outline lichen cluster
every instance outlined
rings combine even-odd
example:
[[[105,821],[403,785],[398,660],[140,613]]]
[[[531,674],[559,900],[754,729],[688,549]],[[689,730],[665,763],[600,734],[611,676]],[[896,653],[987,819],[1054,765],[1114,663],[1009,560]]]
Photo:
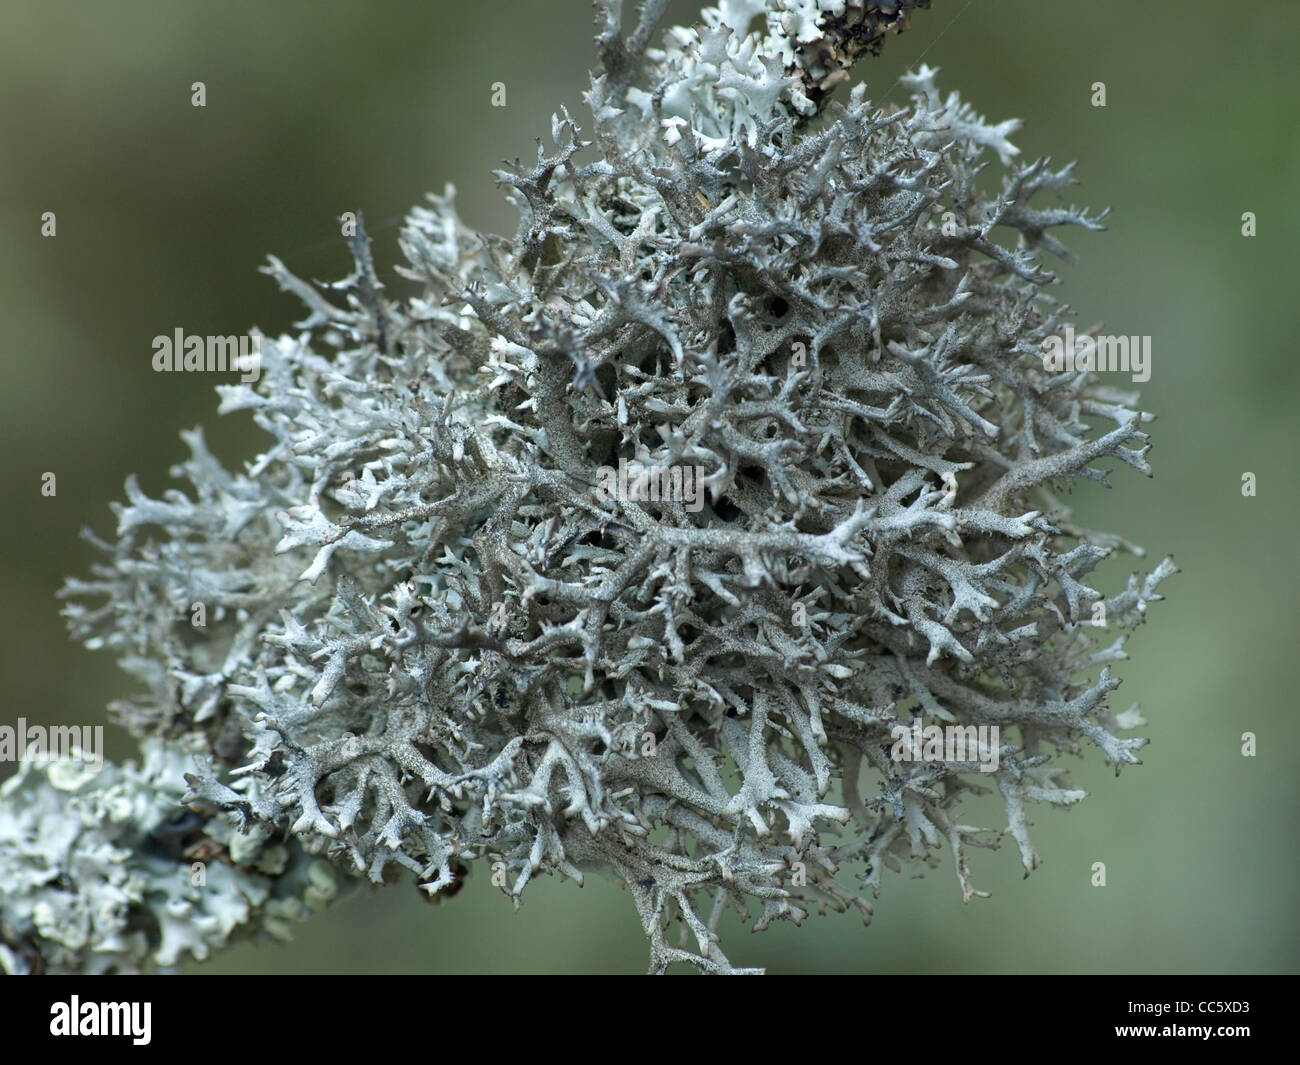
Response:
[[[27,762],[0,789],[0,933],[0,970],[14,975],[50,972],[129,973],[152,967],[170,968],[191,957],[201,960],[236,937],[258,932],[280,939],[289,939],[291,923],[324,909],[340,893],[340,877],[332,865],[306,854],[296,841],[273,841],[263,829],[241,834],[222,818],[213,820],[179,806],[193,743],[168,744],[152,737],[142,741],[143,763],[102,767],[77,761]]]
[[[618,0],[600,0],[588,128],[560,114],[535,164],[498,173],[521,219],[514,238],[476,235],[456,217],[452,190],[411,213],[400,240],[414,294],[394,299],[376,277],[363,232],[352,242],[357,269],[330,292],[304,283],[273,258],[267,271],[309,307],[298,334],[263,343],[260,381],[220,387],[222,413],[249,412],[269,442],[242,474],[225,470],[193,431],[180,473],[193,487],[150,500],[132,481],[95,578],[68,584],[74,634],[116,652],[145,689],[117,710],[133,733],[198,749],[184,802],[376,882],[404,868],[435,896],[480,864],[517,900],[537,874],[609,873],[628,887],[650,942],[652,971],[682,960],[709,972],[733,971],[715,932],[728,907],[756,924],[853,906],[869,917],[883,869],[949,849],[965,898],[974,895],[964,849],[997,839],[961,822],[959,799],[993,780],[1026,871],[1038,864],[1024,824],[1026,801],[1068,805],[1082,797],[1055,759],[1089,742],[1119,769],[1145,741],[1117,735],[1142,720],[1108,707],[1125,638],[1173,567],[1168,560],[1109,597],[1087,585],[1089,571],[1126,541],[1077,526],[1053,492],[1113,459],[1147,474],[1146,412],[1091,374],[1046,372],[1041,343],[1066,321],[1040,253],[1067,254],[1052,229],[1099,222],[1076,207],[1032,202],[1071,185],[1070,167],[1016,163],[1015,121],[990,125],[922,69],[904,78],[908,107],[872,104],[859,84],[841,106],[828,97],[848,66],[923,3],[858,0],[730,0],[648,48],[663,3],[649,0],[634,31],[623,33]],[[935,722],[1000,726],[999,769],[987,776],[970,762],[890,760],[891,728],[916,714]],[[641,469],[701,469],[706,503],[610,497],[597,473],[625,462]],[[2,901],[5,934],[46,934]],[[206,628],[190,624],[192,604],[206,604]]]

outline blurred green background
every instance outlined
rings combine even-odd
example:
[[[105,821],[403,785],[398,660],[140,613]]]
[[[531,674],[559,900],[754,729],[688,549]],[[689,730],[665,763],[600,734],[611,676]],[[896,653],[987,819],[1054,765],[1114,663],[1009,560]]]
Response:
[[[1182,570],[1132,642],[1117,707],[1140,701],[1150,724],[1144,762],[1116,780],[1095,751],[1079,762],[1075,779],[1094,793],[1075,810],[1031,812],[1042,868],[1024,881],[1013,844],[972,855],[977,884],[993,896],[964,906],[949,864],[917,877],[887,873],[871,928],[846,914],[723,940],[733,960],[784,972],[1294,972],[1298,967],[1295,640],[1295,392],[1300,121],[1295,61],[1300,5],[1284,0],[1225,8],[1218,2],[936,0],[907,33],[858,70],[874,98],[905,99],[895,78],[922,57],[989,118],[1023,117],[1022,153],[1080,160],[1075,202],[1113,209],[1107,233],[1065,235],[1081,261],[1059,270],[1080,325],[1154,337],[1153,373],[1142,406],[1156,412],[1153,482],[1121,467],[1110,491],[1088,484],[1073,495],[1083,522],[1123,533],[1150,550],[1145,566],[1172,552]],[[515,222],[489,176],[505,157],[529,156],[561,103],[586,124],[581,94],[593,61],[591,7],[585,0],[346,3],[6,0],[0,19],[0,434],[6,520],[0,524],[0,723],[22,716],[89,724],[132,683],[107,659],[68,642],[53,592],[93,560],[78,527],[107,532],[129,471],[155,496],[184,452],[176,431],[201,423],[228,464],[251,458],[263,442],[244,416],[216,419],[211,376],[153,374],[150,339],[179,327],[196,334],[291,331],[301,309],[255,269],[271,251],[302,276],[335,280],[351,268],[334,220],[343,210],[365,210],[382,274],[395,286],[396,226],[403,211],[453,181],[464,219],[478,228],[511,233]],[[517,914],[477,869],[459,897],[433,907],[408,886],[358,895],[300,930],[293,945],[242,945],[194,972],[640,972],[647,956],[630,899],[612,884],[536,882]],[[1109,566],[1101,586],[1111,593],[1135,566],[1129,558]],[[965,821],[1001,826],[997,803],[968,809]],[[110,727],[109,755],[128,755],[130,738]],[[57,238],[39,235],[43,211],[57,212]],[[206,82],[207,108],[190,106],[191,82]],[[58,474],[57,497],[39,495],[42,472]],[[1106,862],[1108,887],[1090,886],[1092,862]],[[1242,472],[1258,475],[1258,497],[1241,497]],[[1242,732],[1258,735],[1258,757],[1241,756]],[[1256,212],[1258,236],[1242,237],[1242,212]],[[507,84],[507,107],[489,106],[495,81]],[[672,21],[690,21],[697,8],[675,0]],[[1107,107],[1090,106],[1095,81],[1107,85]]]

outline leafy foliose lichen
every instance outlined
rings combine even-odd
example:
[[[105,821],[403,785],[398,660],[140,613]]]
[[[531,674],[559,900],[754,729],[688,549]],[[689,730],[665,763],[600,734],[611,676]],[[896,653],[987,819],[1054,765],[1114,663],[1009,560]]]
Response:
[[[0,969],[8,973],[70,972],[131,974],[146,968],[170,969],[189,957],[200,958],[254,932],[288,939],[290,923],[322,909],[339,894],[340,876],[328,863],[311,857],[294,841],[273,841],[264,830],[237,835],[226,822],[179,807],[194,742],[170,744],[149,737],[142,742],[142,765],[101,766],[76,760],[28,761],[0,789]]]
[[[224,470],[194,431],[180,472],[194,487],[150,500],[132,481],[95,578],[68,584],[74,634],[117,652],[146,689],[118,710],[133,733],[199,748],[185,801],[377,882],[402,866],[435,896],[482,862],[517,900],[537,874],[609,873],[628,887],[650,942],[652,971],[682,960],[710,972],[734,971],[715,932],[726,908],[767,924],[849,906],[869,917],[883,868],[949,851],[965,898],[974,895],[965,848],[997,841],[960,820],[962,794],[995,784],[1026,872],[1039,862],[1026,831],[1025,803],[1080,800],[1057,758],[1090,743],[1118,769],[1136,761],[1138,712],[1113,713],[1114,664],[1172,562],[1108,596],[1087,584],[1089,572],[1126,541],[1076,525],[1054,493],[1111,459],[1147,474],[1147,414],[1093,373],[1045,370],[1042,343],[1067,325],[1041,254],[1067,255],[1053,229],[1100,222],[1074,206],[1033,203],[1072,184],[1071,167],[1018,163],[1013,121],[990,125],[922,68],[903,79],[909,106],[873,105],[859,84],[840,105],[829,92],[923,1],[729,0],[650,48],[663,0],[649,0],[625,34],[618,0],[597,0],[599,71],[589,84],[590,126],[559,114],[535,163],[497,174],[520,218],[513,238],[476,235],[455,214],[452,189],[412,212],[400,240],[414,294],[396,300],[375,276],[364,232],[352,242],[357,269],[328,296],[271,259],[268,272],[309,307],[299,333],[264,342],[259,382],[220,387],[222,413],[248,411],[270,442],[242,474]],[[966,760],[891,758],[894,727],[918,716],[936,723],[1000,728],[995,772]],[[695,474],[703,495],[611,489],[610,471],[683,489]],[[44,935],[6,907],[10,935]],[[184,620],[194,602],[207,605],[206,629]]]

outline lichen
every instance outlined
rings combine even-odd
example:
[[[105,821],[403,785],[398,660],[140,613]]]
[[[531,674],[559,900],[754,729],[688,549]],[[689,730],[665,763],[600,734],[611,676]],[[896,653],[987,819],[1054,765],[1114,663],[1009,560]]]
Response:
[[[338,876],[328,863],[310,858],[296,843],[270,844],[266,835],[233,836],[229,824],[187,812],[180,804],[194,743],[166,744],[154,737],[142,741],[143,764],[97,767],[77,759],[27,762],[0,789],[0,969],[10,974],[47,972],[134,973],[148,968],[171,969],[187,958],[203,959],[233,941],[257,932],[287,939],[290,923],[320,910],[339,893]],[[223,839],[231,839],[231,856],[218,861]]]
[[[873,105],[859,84],[840,105],[830,91],[920,4],[903,0],[730,0],[649,48],[664,2],[649,0],[626,36],[618,0],[600,0],[589,130],[561,113],[535,163],[497,173],[520,217],[514,238],[476,235],[456,215],[452,188],[411,212],[400,240],[414,294],[397,300],[377,278],[363,230],[352,242],[356,271],[329,290],[304,283],[273,257],[266,271],[308,305],[298,333],[264,342],[260,381],[220,387],[222,413],[249,412],[269,443],[243,473],[225,470],[194,430],[178,473],[193,487],[150,500],[132,480],[94,579],[68,582],[72,632],[117,654],[145,691],[118,706],[119,720],[148,743],[153,768],[120,777],[154,798],[128,820],[133,832],[77,843],[72,889],[80,907],[116,900],[162,915],[183,901],[206,914],[157,948],[112,930],[66,942],[12,894],[0,900],[4,937],[69,970],[198,955],[259,918],[277,861],[250,873],[242,848],[287,838],[296,868],[315,855],[346,876],[379,882],[403,867],[432,895],[452,891],[476,862],[504,872],[504,892],[517,901],[535,875],[606,873],[627,886],[650,943],[652,972],[683,961],[709,972],[734,972],[716,932],[727,907],[763,926],[827,909],[871,912],[884,869],[949,851],[964,898],[975,896],[965,848],[998,840],[960,820],[961,797],[995,783],[1026,873],[1039,863],[1026,829],[1026,802],[1068,805],[1083,797],[1056,758],[1090,743],[1118,770],[1137,761],[1139,714],[1109,708],[1125,639],[1174,567],[1168,559],[1108,597],[1085,582],[1126,540],[1076,525],[1055,492],[1113,460],[1148,474],[1147,412],[1092,373],[1046,371],[1041,344],[1067,323],[1042,254],[1068,255],[1052,229],[1101,224],[1080,208],[1031,202],[1072,185],[1071,167],[1016,163],[1015,122],[988,123],[955,95],[941,96],[928,66],[905,78],[908,107]],[[166,885],[143,874],[130,851],[167,796],[231,826],[229,882],[151,904]],[[35,869],[67,867],[59,826],[76,805],[31,772],[5,794],[0,831],[27,840],[0,874],[32,900],[54,891]],[[917,715],[935,722],[1000,727],[996,771],[965,761],[890,758],[891,730]],[[600,470],[698,468],[707,495],[702,506],[603,489]],[[194,752],[184,784],[155,760]],[[205,603],[208,626],[195,630],[184,612]],[[1000,188],[979,179],[996,158]],[[37,816],[52,842],[32,843]]]

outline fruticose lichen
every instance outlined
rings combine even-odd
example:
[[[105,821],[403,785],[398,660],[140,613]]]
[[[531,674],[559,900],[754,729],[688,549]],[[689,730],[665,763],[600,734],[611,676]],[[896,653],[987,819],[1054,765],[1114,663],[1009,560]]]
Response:
[[[605,873],[627,885],[650,943],[652,972],[683,961],[709,972],[734,972],[715,931],[727,907],[765,925],[853,906],[869,917],[883,868],[949,851],[965,898],[974,895],[965,849],[997,838],[960,820],[962,794],[996,785],[1026,872],[1039,862],[1026,831],[1026,801],[1068,805],[1081,799],[1056,757],[1091,743],[1119,770],[1146,741],[1117,735],[1142,719],[1109,709],[1114,664],[1172,562],[1106,597],[1085,579],[1124,539],[1077,526],[1053,493],[1111,458],[1147,474],[1146,414],[1093,373],[1045,370],[1042,343],[1067,324],[1040,253],[1067,254],[1051,230],[1100,223],[1076,207],[1031,204],[1072,184],[1071,168],[1017,163],[1013,121],[990,125],[922,68],[903,78],[910,106],[873,105],[859,84],[841,105],[830,98],[851,63],[905,24],[920,0],[729,0],[650,48],[664,0],[648,0],[625,35],[618,0],[597,0],[600,72],[590,80],[588,129],[560,114],[534,164],[497,174],[521,220],[514,238],[477,235],[457,218],[451,189],[411,213],[400,240],[415,293],[396,300],[377,279],[363,232],[352,243],[357,269],[328,296],[271,259],[268,272],[309,307],[298,333],[262,343],[260,381],[220,387],[222,413],[249,412],[269,442],[242,474],[225,470],[194,431],[180,473],[193,487],[149,499],[132,480],[94,579],[68,583],[74,635],[117,653],[145,691],[117,707],[119,720],[145,741],[145,764],[81,780],[72,769],[29,769],[6,786],[0,813],[0,959],[7,969],[126,970],[165,965],[312,911],[354,878],[381,882],[405,868],[432,895],[452,891],[476,864],[517,901],[535,875]],[[890,757],[895,725],[928,722],[1000,728],[995,772],[966,759]],[[699,470],[703,499],[609,489],[601,471],[623,468],[646,485],[674,469]],[[187,849],[157,857],[157,829],[187,812],[197,820]],[[210,842],[207,886],[189,888],[189,865],[197,842]]]

